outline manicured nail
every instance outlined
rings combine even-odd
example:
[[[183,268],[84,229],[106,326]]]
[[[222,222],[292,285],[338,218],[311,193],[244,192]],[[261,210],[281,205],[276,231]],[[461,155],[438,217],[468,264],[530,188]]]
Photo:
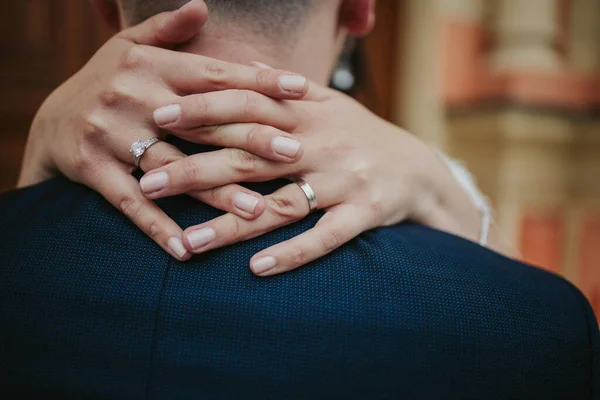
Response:
[[[259,275],[265,273],[269,271],[275,267],[277,262],[276,258],[271,256],[262,257],[257,259],[251,263],[251,268],[255,274]]]
[[[282,90],[292,92],[301,92],[303,91],[307,81],[303,76],[295,75],[284,75],[279,78],[279,85]]]
[[[265,69],[272,69],[274,68],[266,64],[257,61],[253,63],[253,64],[260,68]]]
[[[179,9],[180,10],[184,9],[189,6],[195,2],[196,1],[192,0],[188,2],[181,6]]]
[[[171,237],[168,241],[168,245],[172,252],[175,253],[181,260],[187,253],[187,252],[180,239],[176,237]]]
[[[187,234],[187,238],[191,247],[194,249],[198,249],[207,245],[214,240],[216,236],[216,232],[211,228],[204,228],[191,232]]]
[[[272,147],[273,151],[280,155],[290,158],[294,158],[298,153],[301,147],[301,143],[295,140],[285,137],[279,136],[272,139]]]
[[[260,200],[255,197],[242,192],[236,192],[233,198],[233,202],[234,206],[248,213],[253,214],[259,201]]]
[[[143,176],[140,181],[140,185],[142,190],[145,194],[150,194],[161,190],[165,188],[169,180],[169,175],[165,172],[159,172]]]
[[[156,123],[160,126],[164,126],[175,122],[179,120],[181,116],[181,106],[176,104],[160,108],[154,111],[154,119]]]

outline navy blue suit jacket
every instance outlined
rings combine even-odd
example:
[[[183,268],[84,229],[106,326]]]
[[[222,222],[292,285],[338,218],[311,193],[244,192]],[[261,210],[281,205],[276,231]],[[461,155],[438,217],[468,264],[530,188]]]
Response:
[[[63,398],[150,399],[584,399],[599,398],[600,343],[597,323],[587,301],[577,289],[559,277],[503,257],[468,241],[412,223],[367,232],[323,259],[283,276],[261,279],[252,275],[247,264],[253,253],[309,229],[320,218],[318,212],[300,222],[255,239],[203,255],[181,264],[168,256],[99,195],[62,177],[0,197],[0,392],[16,397],[59,395]],[[160,205],[184,228],[219,216],[218,211],[183,196],[160,201]],[[273,190],[276,182],[258,186],[264,193]]]

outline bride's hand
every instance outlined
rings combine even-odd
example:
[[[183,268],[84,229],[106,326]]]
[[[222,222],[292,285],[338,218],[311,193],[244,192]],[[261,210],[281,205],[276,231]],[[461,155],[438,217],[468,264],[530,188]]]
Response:
[[[272,71],[223,62],[200,56],[172,51],[167,49],[187,41],[197,34],[208,16],[204,1],[196,0],[176,11],[161,14],[139,25],[123,31],[107,42],[88,63],[85,67],[55,91],[45,102],[38,112],[31,129],[18,185],[23,187],[47,180],[59,171],[70,179],[93,188],[120,210],[165,250],[178,259],[186,259],[190,256],[181,244],[182,230],[152,202],[141,193],[138,183],[133,176],[133,157],[128,150],[134,141],[160,136],[160,131],[152,119],[154,109],[188,94],[225,89],[248,89],[278,99],[299,99],[305,95],[308,87],[302,77],[281,71]],[[243,218],[254,218],[264,212],[264,201],[260,195],[235,184],[230,184],[189,193],[194,197],[217,208],[234,213]],[[141,169],[146,170],[155,169],[184,156],[177,148],[161,142],[149,148],[141,160]],[[264,147],[256,151],[261,156],[283,162],[296,162],[301,156],[301,151],[290,157],[280,155],[269,148]],[[285,133],[272,131],[272,136],[286,137]]]
[[[281,177],[305,180],[314,190],[319,207],[326,212],[315,227],[289,240],[262,251],[254,256],[250,263],[254,274],[265,276],[286,272],[325,255],[365,231],[412,219],[477,241],[481,217],[438,156],[416,137],[377,117],[351,98],[329,89],[311,83],[309,94],[301,101],[276,101],[260,94],[233,90],[187,96],[166,104],[170,119],[163,118],[164,108],[155,113],[157,124],[188,141],[214,144],[226,149],[190,156],[147,173],[140,182],[143,190],[149,198],[153,199],[210,188],[232,182],[265,181]],[[306,195],[297,184],[292,183],[265,197],[266,212],[251,222],[230,213],[185,231],[184,243],[189,252],[199,253],[255,237],[303,218],[310,212]],[[271,126],[291,133],[301,143],[304,150],[303,158],[292,165],[274,162],[237,149],[243,144],[248,148],[260,149],[272,142]]]

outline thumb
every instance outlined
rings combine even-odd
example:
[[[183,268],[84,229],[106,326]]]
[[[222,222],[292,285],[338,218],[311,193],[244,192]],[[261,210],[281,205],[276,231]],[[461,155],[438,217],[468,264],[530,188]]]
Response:
[[[136,26],[131,27],[118,34],[117,37],[142,45],[162,47],[171,47],[186,42],[195,36],[206,21],[208,14],[208,10],[204,0],[191,0],[176,11],[166,12],[154,16]]]

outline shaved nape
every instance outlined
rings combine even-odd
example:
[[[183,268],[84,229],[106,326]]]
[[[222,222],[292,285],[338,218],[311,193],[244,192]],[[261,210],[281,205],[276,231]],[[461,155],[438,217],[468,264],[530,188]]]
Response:
[[[310,12],[312,8],[314,0],[205,0],[209,10],[210,19],[216,18],[250,26],[256,33],[275,38],[279,36],[287,36],[286,33],[294,32]],[[175,10],[186,4],[190,0],[120,0],[125,19],[130,25],[134,25],[162,12]]]

